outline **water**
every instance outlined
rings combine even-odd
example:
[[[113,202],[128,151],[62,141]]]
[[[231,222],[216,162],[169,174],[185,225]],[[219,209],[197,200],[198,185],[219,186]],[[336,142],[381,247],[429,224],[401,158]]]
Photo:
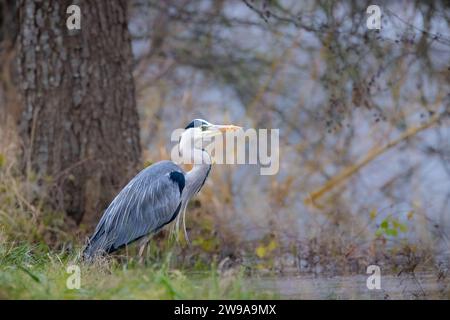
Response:
[[[287,299],[450,299],[450,277],[438,279],[437,274],[427,273],[415,273],[417,274],[391,275],[381,275],[381,289],[369,290],[366,285],[367,277],[362,275],[352,276],[336,276],[332,277],[312,276],[266,277],[256,279],[248,279],[248,285],[258,290],[262,290],[266,292],[275,292],[280,298]]]

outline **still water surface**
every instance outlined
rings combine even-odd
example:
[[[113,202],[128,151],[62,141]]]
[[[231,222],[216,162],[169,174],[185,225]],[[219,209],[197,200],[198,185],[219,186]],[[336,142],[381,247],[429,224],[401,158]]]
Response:
[[[439,279],[437,275],[432,273],[417,273],[414,275],[409,274],[401,275],[381,275],[381,289],[368,290],[366,283],[368,276],[336,276],[332,277],[312,276],[266,277],[256,279],[247,279],[246,281],[249,287],[269,293],[276,293],[281,299],[450,299],[450,280],[448,277]]]

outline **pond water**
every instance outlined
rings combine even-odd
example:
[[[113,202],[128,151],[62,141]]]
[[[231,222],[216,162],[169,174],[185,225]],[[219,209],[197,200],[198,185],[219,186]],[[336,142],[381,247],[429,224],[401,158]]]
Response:
[[[336,276],[332,277],[314,276],[265,277],[254,279],[247,279],[248,285],[255,289],[267,292],[275,292],[280,298],[287,299],[450,299],[450,278],[438,278],[437,274],[428,273],[414,273],[416,274],[386,275],[381,275],[381,289],[368,290],[366,282],[368,276],[359,275],[357,276]]]

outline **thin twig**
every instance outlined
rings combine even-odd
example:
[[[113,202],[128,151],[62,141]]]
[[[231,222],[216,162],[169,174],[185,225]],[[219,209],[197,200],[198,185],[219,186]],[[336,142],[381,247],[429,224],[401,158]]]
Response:
[[[329,191],[342,183],[356,173],[363,167],[385,152],[403,141],[436,124],[446,113],[445,112],[439,114],[437,113],[431,117],[429,121],[420,126],[411,128],[405,131],[402,135],[383,146],[377,148],[373,148],[362,160],[355,164],[345,168],[338,174],[329,180],[321,187],[307,196],[307,197],[304,201],[305,204],[320,207],[316,202]]]

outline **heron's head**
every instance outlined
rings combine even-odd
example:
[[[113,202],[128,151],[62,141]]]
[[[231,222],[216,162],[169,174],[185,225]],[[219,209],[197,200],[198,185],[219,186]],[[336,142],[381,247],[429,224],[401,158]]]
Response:
[[[186,126],[185,130],[182,134],[180,140],[180,149],[183,149],[184,147],[191,146],[198,149],[202,149],[206,147],[206,145],[210,143],[212,138],[226,133],[227,132],[234,132],[242,128],[234,125],[225,125],[213,124],[205,120],[201,119],[194,119]]]

